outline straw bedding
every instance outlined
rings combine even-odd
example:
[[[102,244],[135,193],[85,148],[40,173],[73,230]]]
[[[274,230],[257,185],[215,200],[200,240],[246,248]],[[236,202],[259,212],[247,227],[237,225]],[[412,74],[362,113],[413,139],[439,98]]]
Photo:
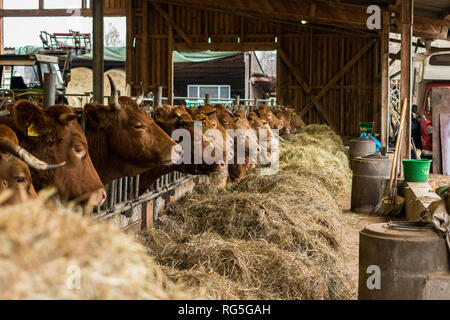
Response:
[[[19,205],[0,207],[0,299],[170,299],[191,297],[167,280],[160,268],[146,252],[144,247],[112,224],[94,221],[60,205],[44,204],[40,199]],[[80,278],[72,277],[79,272]]]
[[[305,128],[298,134],[289,136],[280,145],[280,170],[276,175],[264,176],[256,170],[238,184],[219,190],[206,185],[198,185],[195,190],[178,201],[169,205],[154,228],[141,234],[142,240],[169,277],[196,295],[218,299],[347,299],[354,295],[344,263],[341,240],[350,219],[342,213],[335,200],[339,196],[349,192],[351,175],[342,141],[326,126],[313,125]]]
[[[298,134],[289,136],[280,145],[280,170],[276,175],[264,176],[256,169],[240,182],[220,190],[207,185],[198,185],[195,190],[167,207],[154,228],[141,233],[139,237],[145,247],[111,224],[96,221],[75,213],[72,208],[37,200],[18,205],[1,207],[0,216],[0,298],[16,299],[157,299],[192,298],[233,299],[345,299],[355,297],[345,266],[341,242],[351,218],[343,214],[336,201],[338,197],[349,192],[350,176],[346,154],[341,140],[327,126],[308,126]],[[76,265],[81,273],[80,291],[67,289],[70,267]]]

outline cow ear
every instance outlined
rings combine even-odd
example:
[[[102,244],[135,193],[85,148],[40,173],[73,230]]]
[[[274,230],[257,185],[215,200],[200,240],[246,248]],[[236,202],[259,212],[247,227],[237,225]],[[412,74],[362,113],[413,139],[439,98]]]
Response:
[[[30,101],[28,100],[19,100],[15,105],[13,114],[14,118],[15,126],[22,131],[26,131],[32,124],[37,129],[45,127],[45,115],[42,109]]]
[[[108,115],[110,111],[104,108],[101,108],[95,105],[91,104],[87,104],[84,108],[84,111],[86,115],[86,120],[87,124],[91,127],[101,128],[105,128],[108,122]]]

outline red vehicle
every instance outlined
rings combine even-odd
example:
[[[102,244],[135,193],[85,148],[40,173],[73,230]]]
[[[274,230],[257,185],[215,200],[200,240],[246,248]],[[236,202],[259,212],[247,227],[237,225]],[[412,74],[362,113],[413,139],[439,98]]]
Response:
[[[432,158],[432,135],[433,131],[432,122],[432,108],[433,104],[432,97],[432,92],[438,88],[450,88],[450,48],[432,48],[421,54],[416,54],[413,58],[416,78],[416,82],[414,86],[413,104],[416,104],[418,109],[414,115],[414,120],[416,123],[416,128],[413,133],[414,124],[412,122],[412,134],[416,145],[418,149],[422,149],[421,157]]]

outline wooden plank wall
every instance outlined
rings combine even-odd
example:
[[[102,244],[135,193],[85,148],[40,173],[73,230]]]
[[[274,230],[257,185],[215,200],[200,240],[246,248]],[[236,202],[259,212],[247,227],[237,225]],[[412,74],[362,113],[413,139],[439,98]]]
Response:
[[[104,8],[107,9],[126,9],[128,5],[128,0],[104,0],[105,3]]]
[[[155,90],[159,86],[163,86],[163,96],[167,96],[173,82],[171,67],[172,61],[169,53],[173,50],[189,51],[214,50],[275,50],[279,45],[306,82],[312,89],[312,94],[317,94],[340,69],[364,46],[374,38],[359,33],[342,35],[334,32],[313,29],[303,26],[284,25],[269,21],[225,13],[163,4],[159,3],[160,8],[169,14],[193,44],[189,46],[185,41],[155,9],[150,1],[142,0],[131,0],[129,4],[128,27],[127,80],[136,91],[142,80],[146,92]],[[336,132],[344,136],[357,136],[359,132],[359,121],[376,121],[376,132],[380,126],[379,103],[379,46],[378,41],[374,44],[320,100],[325,110],[336,125]],[[300,110],[308,101],[309,97],[302,89],[290,70],[281,60],[277,62],[277,99],[280,104],[291,105]],[[303,116],[306,123],[325,123],[324,119],[314,106]]]

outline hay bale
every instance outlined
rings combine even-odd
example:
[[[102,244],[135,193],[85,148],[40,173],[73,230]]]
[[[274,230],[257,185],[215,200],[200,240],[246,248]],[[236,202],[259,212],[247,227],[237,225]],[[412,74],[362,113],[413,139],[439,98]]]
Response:
[[[79,94],[92,93],[93,89],[93,72],[90,68],[82,67],[71,69],[71,79],[66,90],[66,93],[73,94]],[[124,70],[118,69],[112,69],[104,73],[104,92],[107,97],[110,93],[110,86],[106,75],[110,75],[115,83],[118,90],[120,90],[121,95],[126,95],[126,74]],[[70,106],[80,108],[84,106],[89,100],[89,98],[84,97],[81,99],[78,97],[71,96],[67,98]]]
[[[93,73],[91,69],[84,67],[75,68],[71,69],[71,80],[68,84],[66,89],[66,93],[71,94],[80,94],[89,93],[93,91]],[[80,100],[80,98],[72,96],[69,96],[68,99],[69,105],[73,107],[80,108],[84,106],[84,104],[88,102],[88,99],[85,98]]]
[[[45,205],[39,200],[18,205],[1,207],[0,216],[0,299],[169,299],[190,297],[166,279],[161,270],[153,260],[147,255],[144,247],[112,224],[100,222],[76,214],[72,211],[59,205]],[[72,272],[80,271],[80,290],[71,290],[67,283],[77,285],[77,281],[72,282]]]
[[[168,206],[153,229],[145,232],[141,235],[151,255],[164,266],[170,278],[191,289],[211,298],[233,299],[348,299],[354,295],[345,266],[341,240],[347,229],[345,224],[352,224],[342,213],[335,199],[339,194],[347,192],[350,181],[348,162],[341,140],[327,126],[310,126],[297,135],[288,136],[285,143],[280,144],[280,173],[269,176],[259,175],[257,170],[243,179],[239,184],[229,186],[223,191],[204,185],[197,186],[193,192]]]

